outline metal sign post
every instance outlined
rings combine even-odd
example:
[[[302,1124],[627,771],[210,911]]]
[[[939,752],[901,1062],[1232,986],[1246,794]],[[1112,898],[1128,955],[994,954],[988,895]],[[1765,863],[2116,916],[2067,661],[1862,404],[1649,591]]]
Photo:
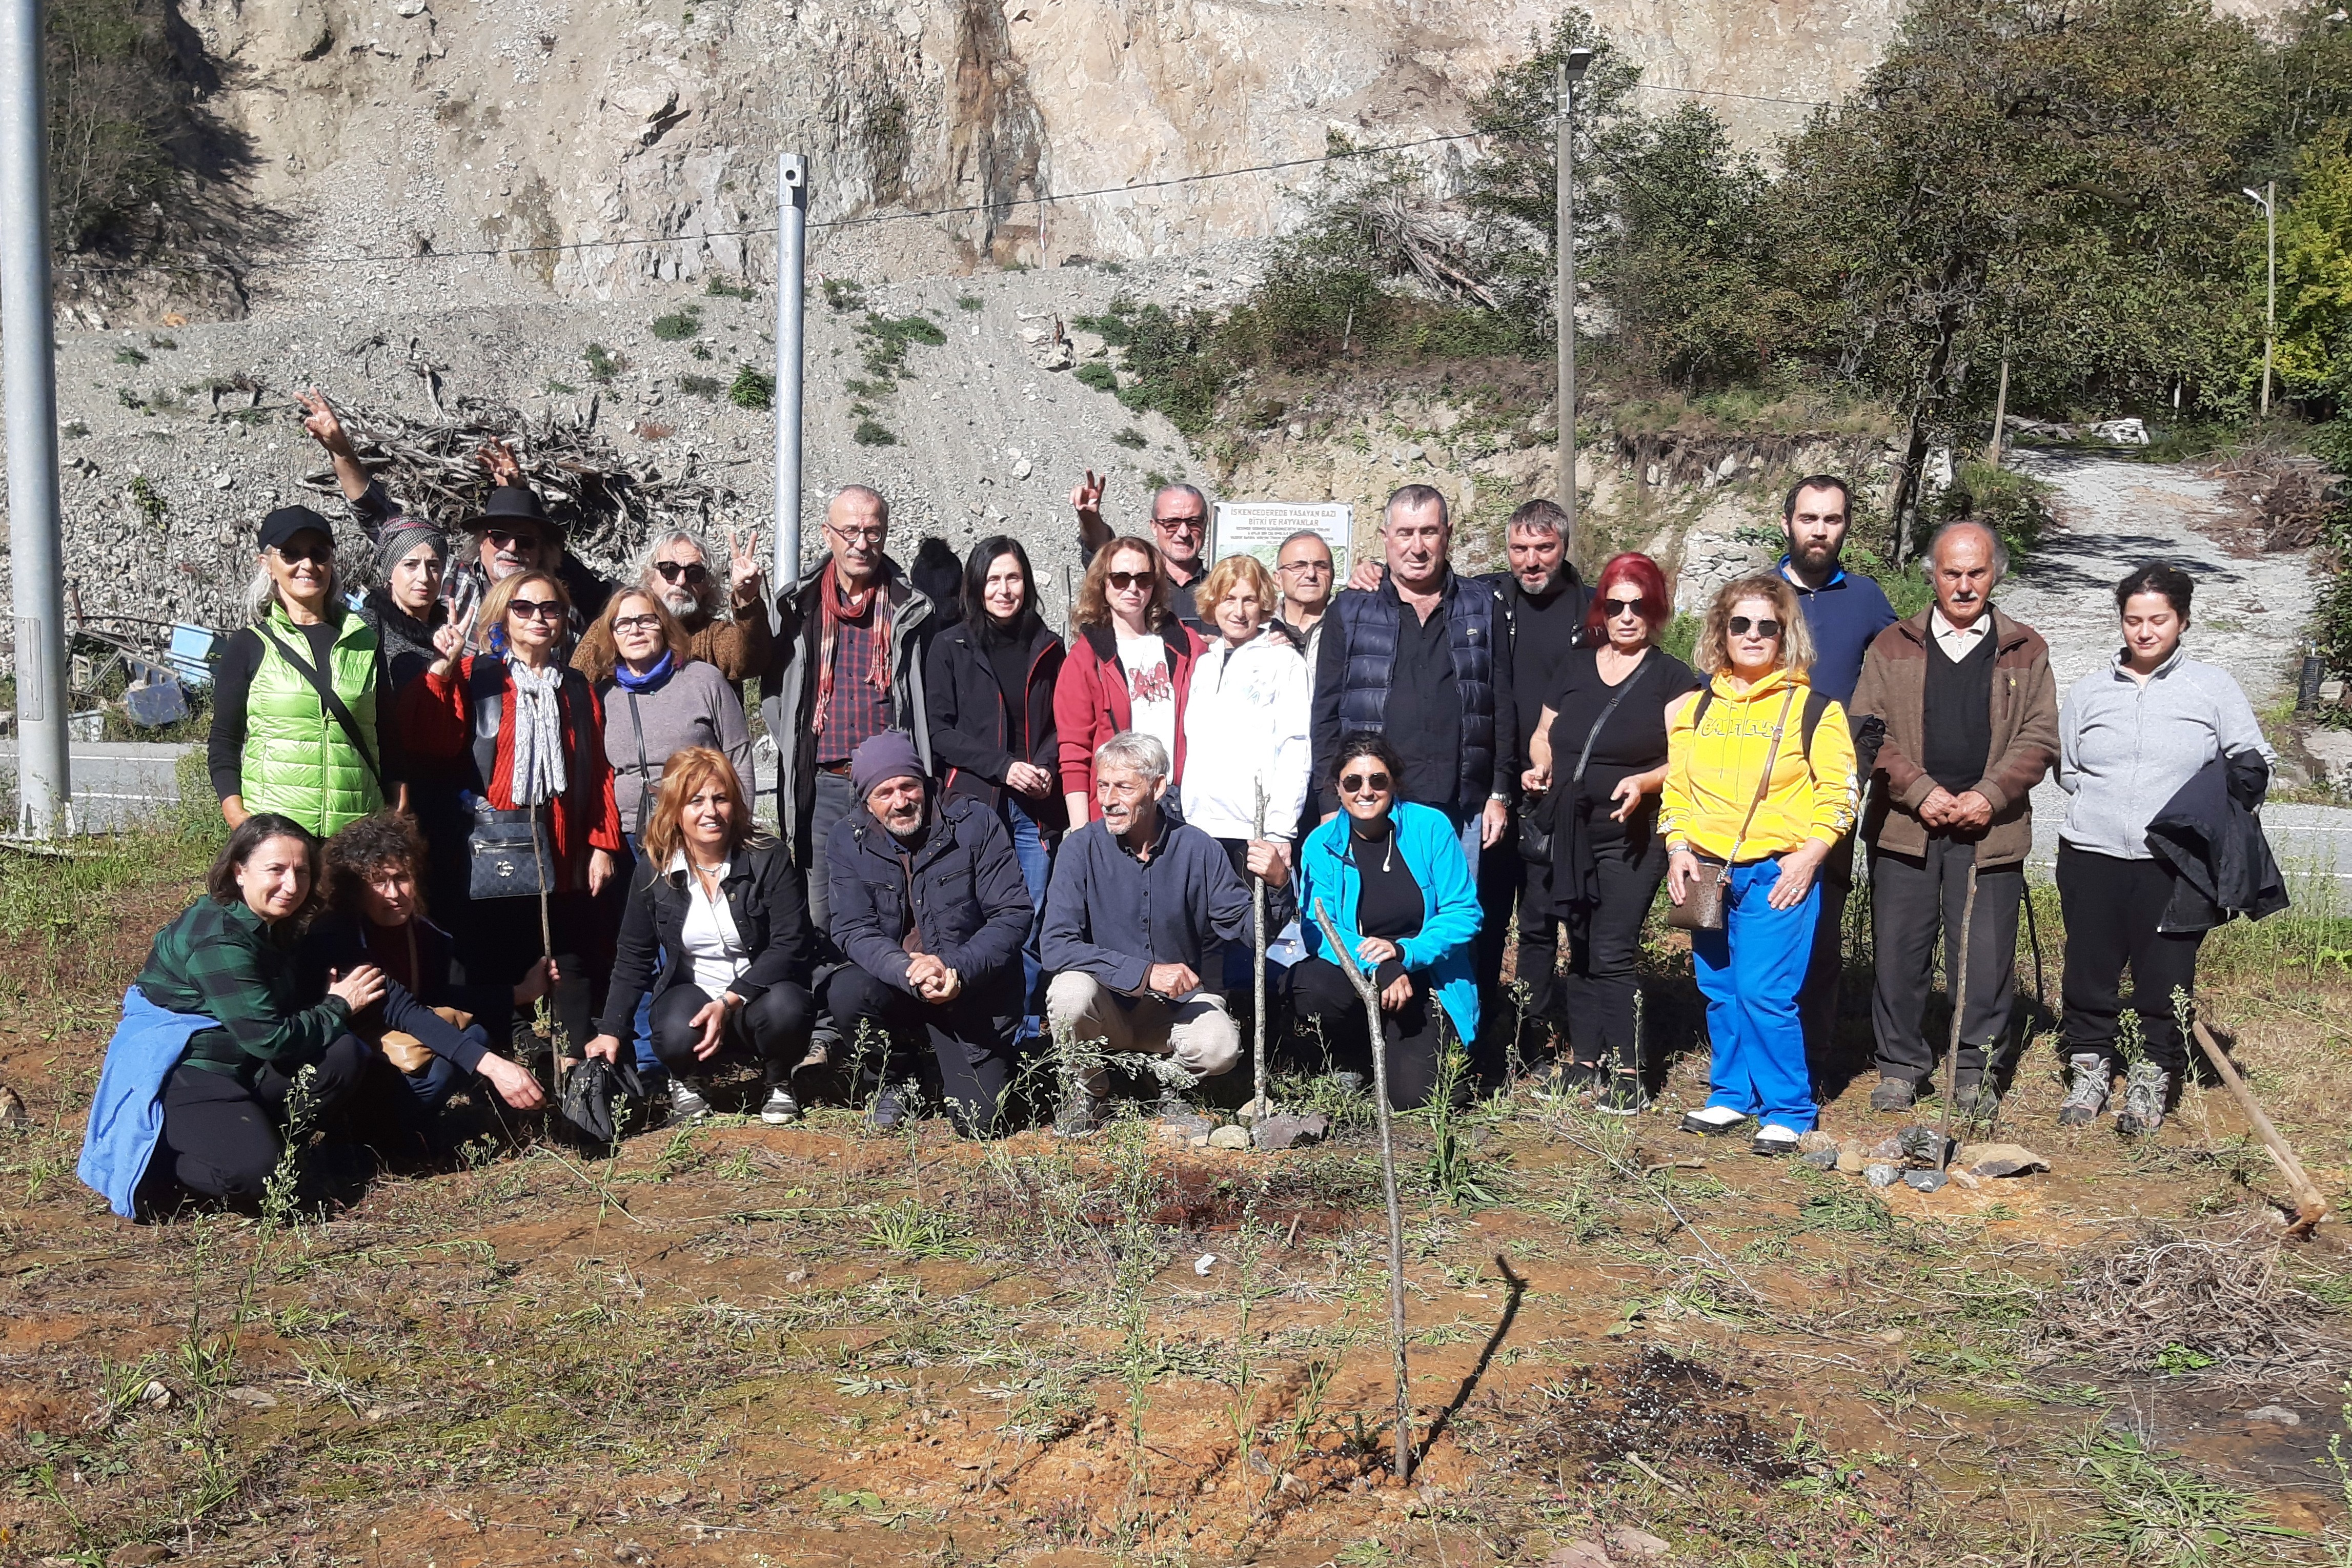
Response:
[[[778,593],[789,590],[800,575],[803,362],[803,307],[809,179],[806,157],[791,152],[778,155],[778,248],[775,347],[775,550],[772,583]]]

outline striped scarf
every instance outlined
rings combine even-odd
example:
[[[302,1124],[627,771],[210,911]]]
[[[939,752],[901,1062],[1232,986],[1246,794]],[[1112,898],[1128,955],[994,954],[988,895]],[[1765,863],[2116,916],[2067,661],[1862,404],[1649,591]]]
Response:
[[[519,807],[534,807],[559,798],[568,787],[559,694],[565,669],[559,664],[537,670],[509,656],[508,664],[512,694],[511,715],[513,738],[510,795]]]

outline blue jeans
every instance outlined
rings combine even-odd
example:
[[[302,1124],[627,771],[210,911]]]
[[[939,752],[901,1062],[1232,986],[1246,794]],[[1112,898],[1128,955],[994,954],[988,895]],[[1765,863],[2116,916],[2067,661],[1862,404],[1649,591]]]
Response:
[[[1720,1106],[1801,1134],[1814,1127],[1817,1112],[1812,1097],[1798,998],[1811,956],[1813,928],[1822,896],[1817,881],[1800,903],[1785,911],[1771,908],[1767,899],[1780,873],[1777,856],[1738,866],[1731,872],[1725,930],[1692,933],[1696,982],[1706,999],[1711,1048],[1709,1106]]]
[[[1024,1039],[1041,1035],[1042,973],[1038,940],[1051,859],[1036,821],[1014,803],[1009,791],[999,800],[998,813],[1009,831],[1023,876],[1033,902],[1033,922],[1023,947],[1024,1015],[1020,1034]]]

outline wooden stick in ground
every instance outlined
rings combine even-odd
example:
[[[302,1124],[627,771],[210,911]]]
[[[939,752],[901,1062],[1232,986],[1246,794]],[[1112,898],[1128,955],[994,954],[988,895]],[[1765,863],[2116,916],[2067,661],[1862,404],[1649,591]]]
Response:
[[[536,807],[531,807],[531,828],[535,873],[538,890],[537,901],[542,936],[542,953],[551,965],[553,956],[546,870],[541,855]],[[551,985],[546,1002],[550,1009],[551,1026],[551,1073],[553,1087],[560,1095],[563,1083],[566,1063],[563,1048],[570,1042],[558,1038],[562,1031],[561,1022],[552,1019]]]
[[[1254,967],[1254,1051],[1255,1092],[1246,1119],[1254,1124],[1273,1113],[1267,1094],[1266,1022],[1267,1000],[1267,893],[1265,880],[1252,876]],[[1267,800],[1263,779],[1255,779],[1255,841],[1265,841],[1266,828],[1265,817]]]
[[[1957,964],[1951,964],[1952,1018],[1943,1092],[1937,1169],[1941,1172],[1948,1170],[1951,1145],[1950,1133],[1957,1089],[1957,1062],[1961,1048],[1973,913],[1978,886],[1978,870],[1972,860],[1968,874]]]
[[[2233,1064],[2211,1037],[2201,1021],[2191,1022],[2194,1037],[2239,1104],[2265,1149],[2287,1182],[2298,1207],[2296,1218],[2288,1228],[2289,1236],[2307,1236],[2328,1212],[2328,1205],[2288,1145],[2259,1106]]]
[[[1342,943],[1335,924],[1318,897],[1312,913],[1330,948],[1331,959],[1356,989],[1365,1008],[1374,1080],[1374,1095],[1389,1239],[1391,1332],[1395,1379],[1394,1468],[1401,1483],[1412,1479],[1411,1412],[1403,1293],[1403,1232],[1397,1183],[1381,1009],[1374,986]]]

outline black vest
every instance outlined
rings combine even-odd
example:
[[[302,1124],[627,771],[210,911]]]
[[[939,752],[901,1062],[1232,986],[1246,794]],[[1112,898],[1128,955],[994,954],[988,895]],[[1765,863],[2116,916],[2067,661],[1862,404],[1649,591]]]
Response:
[[[1991,737],[1990,705],[1998,632],[1990,623],[1967,657],[1956,663],[1946,653],[1930,623],[1927,641],[1923,722],[1924,737],[1921,767],[1940,787],[1956,795],[1974,788],[1983,778],[1989,766]]]

